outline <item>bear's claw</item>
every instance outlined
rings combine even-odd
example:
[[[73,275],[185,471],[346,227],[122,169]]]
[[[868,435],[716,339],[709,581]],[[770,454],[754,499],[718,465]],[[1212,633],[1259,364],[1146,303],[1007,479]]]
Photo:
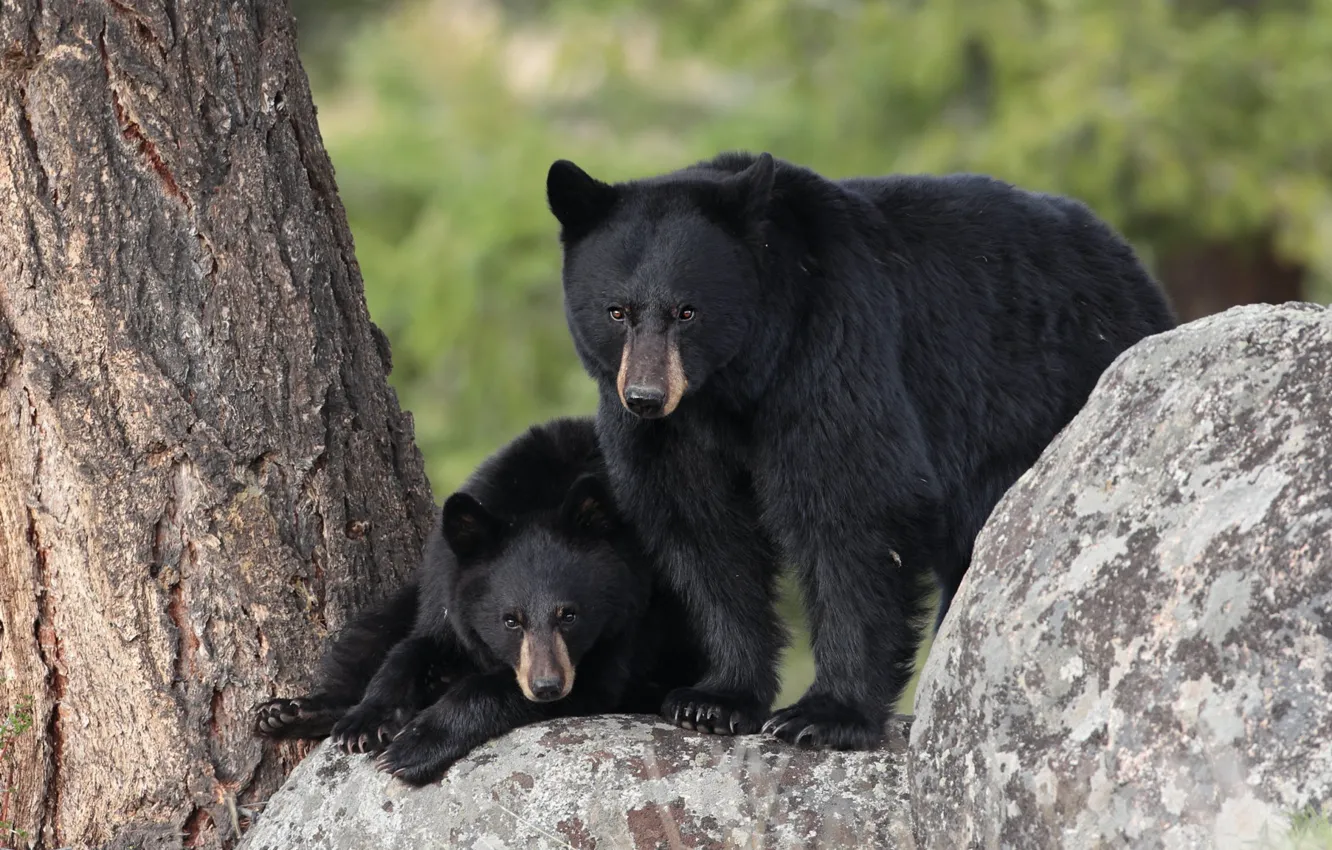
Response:
[[[872,749],[883,739],[882,725],[875,723],[858,709],[830,697],[820,696],[807,696],[794,705],[773,714],[763,726],[762,732],[790,744],[806,748],[856,750]]]
[[[683,728],[706,733],[725,735],[741,735],[752,734],[758,731],[758,711],[754,701],[692,688],[680,688],[667,695],[662,708],[662,715]]]

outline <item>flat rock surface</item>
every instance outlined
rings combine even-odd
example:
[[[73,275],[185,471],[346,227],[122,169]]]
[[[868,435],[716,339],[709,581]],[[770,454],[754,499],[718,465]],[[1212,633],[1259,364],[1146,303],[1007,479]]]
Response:
[[[723,738],[686,731],[650,717],[607,716],[556,721],[525,727],[480,748],[453,767],[442,782],[416,790],[375,771],[369,757],[344,755],[324,742],[300,764],[241,843],[242,850],[393,850],[397,848],[623,848],[912,847],[905,754],[910,718],[894,719],[885,747],[875,752],[842,753],[799,750],[759,736]]]
[[[1083,411],[1000,503],[980,537],[972,565],[934,647],[919,687],[910,747],[917,843],[929,847],[1257,847],[1288,829],[1290,814],[1307,805],[1332,804],[1332,311],[1310,305],[1237,308],[1144,341],[1116,361]]]

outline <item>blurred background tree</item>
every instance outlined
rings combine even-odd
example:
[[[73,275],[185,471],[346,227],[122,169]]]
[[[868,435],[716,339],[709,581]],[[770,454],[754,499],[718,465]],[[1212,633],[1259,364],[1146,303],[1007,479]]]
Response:
[[[1124,232],[1170,290],[1181,317],[1191,319],[1241,303],[1332,298],[1332,53],[1332,0],[649,0],[296,0],[322,128],[354,232],[372,315],[393,342],[395,388],[412,412],[437,498],[457,486],[481,459],[535,420],[594,409],[594,389],[577,362],[562,317],[556,225],[544,207],[544,174],[552,159],[570,157],[603,179],[622,179],[676,168],[728,148],[766,150],[833,176],[898,172],[984,171],[1026,187],[1080,197]],[[785,697],[798,696],[812,674],[802,635],[787,660]]]

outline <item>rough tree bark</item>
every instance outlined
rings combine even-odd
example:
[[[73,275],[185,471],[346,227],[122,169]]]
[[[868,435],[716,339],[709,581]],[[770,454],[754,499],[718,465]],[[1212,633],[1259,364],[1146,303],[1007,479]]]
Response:
[[[0,678],[0,719],[26,696],[34,700],[35,728],[13,739],[0,762],[0,817],[27,835],[0,836],[0,846],[219,847],[230,845],[249,805],[267,797],[300,753],[269,754],[250,737],[247,713],[256,701],[308,679],[324,634],[415,563],[431,505],[411,426],[386,383],[389,347],[368,317],[350,235],[297,54],[294,24],[283,0],[4,0],[0,7]]]

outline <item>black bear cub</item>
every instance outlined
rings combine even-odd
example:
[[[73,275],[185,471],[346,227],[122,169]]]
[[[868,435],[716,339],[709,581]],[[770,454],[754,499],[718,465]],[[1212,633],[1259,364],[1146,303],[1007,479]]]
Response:
[[[1077,201],[1025,191],[980,175],[874,177],[834,180],[769,156],[732,153],[672,173],[619,184],[602,183],[565,160],[548,171],[547,198],[561,229],[566,317],[580,358],[601,389],[597,428],[615,499],[666,577],[686,601],[708,659],[706,676],[668,696],[662,711],[682,725],[713,731],[767,731],[789,743],[849,748],[872,746],[911,674],[933,574],[947,606],[967,570],[975,537],[998,500],[1082,406],[1104,370],[1125,348],[1175,324],[1163,293],[1118,234]],[[802,700],[770,717],[782,631],[774,607],[775,578],[782,563],[797,570],[809,616],[817,673]]]
[[[305,698],[272,700],[257,708],[255,731],[268,737],[334,738],[347,750],[380,752],[380,767],[415,785],[434,780],[471,749],[518,726],[551,717],[616,711],[655,712],[667,688],[693,680],[700,668],[684,643],[682,617],[668,592],[654,592],[653,581],[631,528],[620,520],[605,489],[592,421],[586,418],[558,420],[531,429],[485,462],[445,504],[429,539],[418,578],[380,606],[361,616],[341,633],[326,656],[317,690]]]

